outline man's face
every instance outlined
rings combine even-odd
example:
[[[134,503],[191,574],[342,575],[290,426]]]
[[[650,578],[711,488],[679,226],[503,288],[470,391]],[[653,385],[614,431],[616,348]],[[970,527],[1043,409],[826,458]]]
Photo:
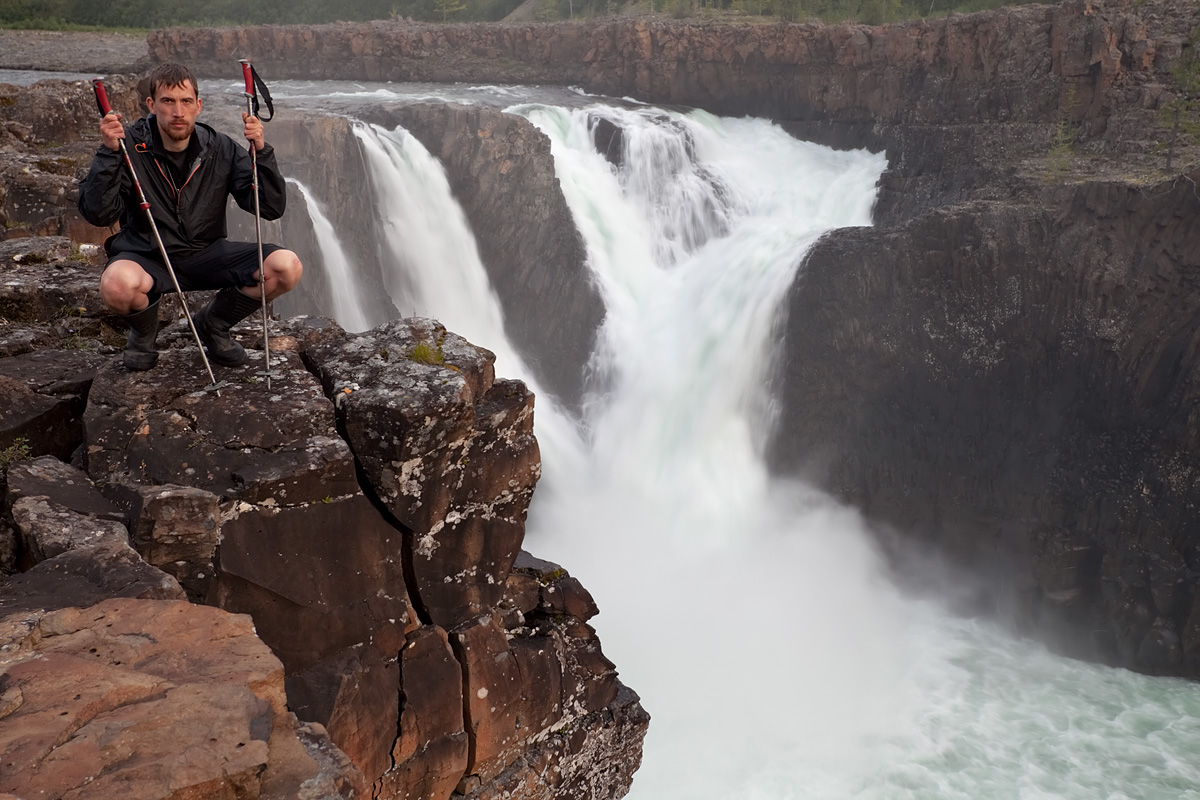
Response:
[[[154,95],[147,99],[147,109],[155,116],[166,147],[170,149],[184,149],[194,130],[196,120],[201,110],[201,102],[190,81],[185,80],[182,84],[172,87],[160,86],[154,89]]]

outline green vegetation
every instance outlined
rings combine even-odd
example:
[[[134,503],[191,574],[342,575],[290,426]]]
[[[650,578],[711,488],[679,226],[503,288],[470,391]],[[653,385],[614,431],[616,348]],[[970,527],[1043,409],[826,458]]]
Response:
[[[1180,57],[1172,66],[1171,73],[1178,83],[1175,98],[1166,104],[1161,111],[1161,123],[1171,131],[1166,157],[1166,169],[1169,173],[1173,168],[1175,149],[1181,139],[1200,144],[1200,27],[1196,27],[1184,47]]]
[[[429,365],[443,365],[445,361],[445,357],[440,344],[425,342],[419,342],[411,348],[408,354],[408,358],[416,362]]]
[[[1050,183],[1059,183],[1065,180],[1071,170],[1075,154],[1075,146],[1079,138],[1079,126],[1071,121],[1070,116],[1076,103],[1073,87],[1066,94],[1046,157],[1046,181]]]
[[[31,450],[27,439],[23,437],[16,437],[9,446],[0,450],[0,470],[6,471],[11,464],[17,461],[28,459],[31,455]]]
[[[196,0],[186,3],[157,0],[0,0],[0,27],[63,30],[136,30],[172,26],[215,26],[271,23],[281,24],[409,18],[424,21],[494,21],[504,18],[521,4],[521,0],[344,0],[333,5],[322,0],[261,0],[251,3],[228,0]],[[658,13],[678,18],[711,17],[768,21],[851,20],[874,24],[903,19],[945,15],[950,12],[967,12],[1022,4],[1034,0],[541,0],[534,18],[544,21],[601,17],[627,13]]]
[[[1047,181],[1053,183],[1061,182],[1070,172],[1076,137],[1076,131],[1064,121],[1060,121],[1057,125],[1046,160]]]
[[[441,17],[441,21],[446,22],[452,17],[467,9],[466,3],[459,0],[434,0],[434,9]]]

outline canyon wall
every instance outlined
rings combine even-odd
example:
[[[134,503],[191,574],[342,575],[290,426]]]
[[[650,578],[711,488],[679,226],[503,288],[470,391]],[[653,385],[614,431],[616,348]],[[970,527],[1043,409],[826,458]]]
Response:
[[[721,114],[750,114],[785,120],[827,119],[873,123],[946,123],[1053,117],[1071,93],[1073,114],[1080,117],[1121,104],[1153,102],[1155,89],[1117,78],[1122,75],[1152,76],[1155,66],[1179,53],[1176,41],[1163,50],[1150,22],[1126,5],[1074,0],[1058,6],[1029,6],[875,27],[853,24],[711,24],[638,18],[550,24],[481,24],[435,25],[393,22],[312,26],[266,26],[231,29],[170,29],[151,32],[149,46],[156,60],[180,60],[207,75],[236,75],[238,58],[251,58],[261,73],[272,77],[441,82],[474,81],[568,85],[615,96],[633,95],[650,103],[695,105]],[[1146,4],[1170,14],[1170,6]]]

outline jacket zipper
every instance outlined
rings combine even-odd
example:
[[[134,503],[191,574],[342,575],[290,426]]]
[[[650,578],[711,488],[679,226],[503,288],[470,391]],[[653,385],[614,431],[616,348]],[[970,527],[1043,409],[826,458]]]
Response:
[[[181,234],[187,235],[181,210],[182,191],[187,185],[198,170],[200,165],[200,159],[197,158],[191,170],[180,187],[176,186],[168,170],[164,170],[157,157],[152,155],[152,160],[160,173],[164,178],[174,193],[176,202],[176,215],[180,228]]]

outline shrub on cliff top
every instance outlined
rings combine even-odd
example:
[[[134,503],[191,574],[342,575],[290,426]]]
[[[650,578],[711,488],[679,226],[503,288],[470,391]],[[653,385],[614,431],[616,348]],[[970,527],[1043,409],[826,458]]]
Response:
[[[1184,44],[1181,55],[1171,67],[1171,73],[1177,82],[1175,97],[1164,106],[1161,113],[1163,124],[1171,130],[1166,159],[1166,171],[1172,171],[1175,149],[1181,138],[1192,143],[1200,143],[1200,26],[1192,31],[1189,41]]]

